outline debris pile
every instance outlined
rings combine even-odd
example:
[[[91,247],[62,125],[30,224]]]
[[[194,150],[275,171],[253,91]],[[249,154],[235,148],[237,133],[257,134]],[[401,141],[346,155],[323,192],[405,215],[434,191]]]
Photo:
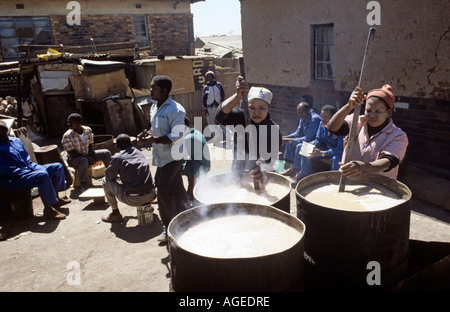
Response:
[[[36,112],[37,112],[37,104],[33,97],[31,98],[26,98],[22,99],[21,105],[22,109],[22,117],[29,119],[29,124],[33,126],[38,132],[41,132],[41,122],[39,116]],[[0,115],[3,115],[15,118],[19,117],[18,116],[18,105],[17,98],[13,96],[7,96],[4,98],[0,97]]]

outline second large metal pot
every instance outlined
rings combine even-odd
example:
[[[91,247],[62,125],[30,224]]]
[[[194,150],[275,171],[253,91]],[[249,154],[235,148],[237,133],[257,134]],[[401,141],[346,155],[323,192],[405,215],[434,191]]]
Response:
[[[347,184],[375,184],[395,193],[403,200],[398,204],[392,207],[381,207],[375,211],[355,211],[336,209],[320,205],[305,199],[305,189],[325,183],[339,184],[340,176],[339,171],[315,173],[303,179],[296,185],[297,207],[297,215],[305,224],[308,228],[305,238],[305,251],[312,264],[310,272],[312,272],[309,285],[315,288],[370,290],[390,285],[400,280],[405,273],[407,268],[409,253],[410,211],[410,199],[412,195],[407,186],[396,180],[376,174],[361,174],[347,179]],[[371,280],[378,276],[379,280]]]
[[[232,197],[236,194],[225,194],[229,197],[224,200],[222,196],[224,188],[231,185],[238,185],[245,181],[248,183],[251,179],[248,171],[235,172],[223,173],[209,176],[197,182],[194,188],[194,196],[196,200],[206,205],[215,203],[232,202],[239,202],[248,203],[248,201],[242,200],[237,200]],[[271,183],[276,184],[280,191],[277,194],[277,198],[270,198],[265,202],[250,202],[252,203],[272,206],[288,213],[290,213],[290,204],[291,206],[290,196],[292,188],[290,180],[279,174],[271,172],[266,172],[265,177],[266,183]]]

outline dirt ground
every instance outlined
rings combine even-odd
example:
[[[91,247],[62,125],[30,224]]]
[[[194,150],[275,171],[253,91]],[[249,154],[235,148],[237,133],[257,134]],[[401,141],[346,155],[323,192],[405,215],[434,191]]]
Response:
[[[139,226],[136,217],[136,208],[120,204],[120,209],[125,221],[120,224],[109,224],[101,221],[101,215],[111,212],[108,205],[95,205],[92,200],[78,200],[74,189],[70,188],[67,192],[73,203],[62,207],[61,211],[68,215],[66,219],[61,221],[48,221],[42,216],[43,206],[39,196],[33,200],[35,217],[24,220],[0,219],[2,230],[8,231],[10,239],[0,242],[0,292],[127,292],[131,291],[148,292],[170,292],[170,264],[167,246],[159,244],[156,239],[163,229],[159,218],[156,204],[154,223],[147,227]],[[410,239],[419,242],[434,244],[447,248],[450,244],[450,211],[413,199],[411,203],[412,209]],[[229,170],[231,163],[231,151],[209,144],[213,160],[220,154],[230,160],[223,161],[212,161],[211,173]],[[291,214],[296,215],[295,192],[291,191]],[[100,181],[94,180],[94,185],[100,185]],[[150,151],[143,152],[150,157]]]

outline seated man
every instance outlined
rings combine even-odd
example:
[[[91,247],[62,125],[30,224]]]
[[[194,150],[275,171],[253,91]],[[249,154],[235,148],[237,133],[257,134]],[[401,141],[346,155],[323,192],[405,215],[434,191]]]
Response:
[[[58,199],[58,192],[65,191],[66,189],[64,170],[62,164],[58,163],[54,163],[43,165],[39,165],[32,162],[29,155],[20,139],[13,137],[8,137],[8,128],[5,122],[0,120],[0,184],[1,188],[7,191],[18,191],[30,189],[34,187],[38,187],[41,199],[44,205],[44,209],[43,213],[46,218],[53,219],[65,219],[66,216],[52,207],[70,203],[71,201],[67,199]]]
[[[82,116],[76,113],[69,115],[67,122],[70,129],[63,134],[62,143],[64,148],[68,154],[68,165],[78,170],[78,173],[81,186],[81,192],[84,192],[88,187],[88,167],[98,161],[102,160],[106,168],[109,164],[111,159],[111,153],[108,149],[92,150],[92,144],[94,143],[93,134],[91,128],[82,125]]]
[[[122,221],[122,216],[118,208],[118,204],[117,199],[122,202],[130,206],[141,206],[149,204],[156,197],[156,193],[154,187],[152,175],[150,169],[150,165],[142,152],[132,146],[131,141],[129,136],[125,134],[120,134],[116,139],[117,148],[118,152],[113,156],[109,165],[105,170],[105,176],[102,182],[106,198],[112,209],[111,213],[102,217],[103,222],[118,222]],[[121,184],[116,180],[120,178]]]
[[[321,110],[321,122],[315,139],[309,143],[315,146],[315,147],[312,153],[308,156],[300,155],[300,170],[294,167],[298,172],[291,182],[295,184],[302,178],[311,174],[312,173],[312,161],[324,158],[331,160],[331,170],[335,171],[339,170],[339,162],[341,161],[343,150],[343,136],[338,136],[330,133],[326,127],[332,116],[336,113],[336,109],[330,105],[325,105]]]
[[[318,115],[310,108],[309,104],[305,102],[300,102],[297,107],[297,112],[299,116],[299,121],[298,126],[296,131],[282,138],[286,142],[284,158],[287,163],[294,164],[290,168],[286,170],[280,174],[287,176],[291,176],[296,173],[293,167],[299,168],[295,162],[300,162],[300,157],[299,152],[304,141],[309,142],[315,139],[316,134],[321,120],[319,115]]]
[[[184,137],[186,150],[188,158],[184,163],[181,174],[187,176],[188,182],[188,186],[187,193],[190,200],[193,200],[194,196],[193,194],[193,190],[195,183],[195,179],[199,178],[200,175],[205,174],[210,171],[210,158],[209,149],[205,138],[202,133],[194,128],[190,128],[190,132]],[[189,128],[190,120],[185,116],[185,125]]]

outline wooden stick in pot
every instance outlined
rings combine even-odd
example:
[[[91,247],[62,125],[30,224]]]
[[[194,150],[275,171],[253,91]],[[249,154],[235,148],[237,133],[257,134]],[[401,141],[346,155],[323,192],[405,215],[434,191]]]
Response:
[[[344,160],[344,164],[350,161],[350,159],[356,134],[357,128],[358,123],[360,114],[361,106],[357,105],[354,109],[352,124],[348,137],[348,141],[346,147],[346,156]],[[365,50],[361,70],[359,78],[358,86],[362,85],[361,84],[364,67],[370,41],[374,38],[376,29],[374,27],[370,28],[365,48]],[[339,185],[339,192],[343,192],[345,188],[345,184],[346,180],[345,175],[341,174]]]

